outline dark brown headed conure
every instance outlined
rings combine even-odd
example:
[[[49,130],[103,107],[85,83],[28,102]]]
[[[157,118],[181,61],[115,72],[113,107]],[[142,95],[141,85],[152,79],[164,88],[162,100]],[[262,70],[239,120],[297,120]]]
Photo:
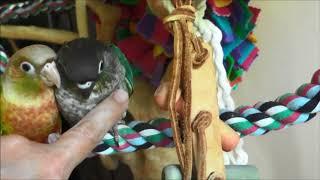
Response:
[[[55,85],[59,87],[60,85],[60,80],[56,74],[55,62],[56,54],[52,49],[44,45],[31,45],[16,52],[10,59],[6,70],[0,81],[0,125],[1,135],[10,134],[18,134],[26,137],[32,140],[40,142],[47,142],[48,135],[52,133],[60,133],[61,125],[58,109],[56,105],[53,89],[49,86]]]

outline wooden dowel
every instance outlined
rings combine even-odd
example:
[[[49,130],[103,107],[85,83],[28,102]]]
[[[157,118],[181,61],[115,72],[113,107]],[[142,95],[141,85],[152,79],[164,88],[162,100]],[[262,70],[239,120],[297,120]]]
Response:
[[[62,44],[65,42],[71,41],[72,40],[78,38],[78,34],[73,32],[63,30],[51,29],[33,26],[25,26],[5,25],[0,25],[0,37],[3,38],[14,39],[29,40],[46,42],[58,44]]]
[[[173,11],[174,7],[172,3],[170,3],[170,0],[169,1],[159,0],[147,0],[148,6],[152,12],[154,14],[161,19],[165,18],[167,16]]]
[[[15,52],[17,52],[19,49],[14,40],[10,39],[8,39],[8,41],[10,45],[14,51]]]
[[[114,35],[114,32],[117,24],[120,19],[121,13],[121,9],[117,7],[105,4],[102,1],[98,0],[87,0],[87,5],[93,12],[97,14],[100,20],[101,24],[101,25],[96,27],[100,27],[100,29],[97,29],[97,35],[96,39],[103,42],[109,42],[113,39]]]
[[[86,4],[86,0],[76,0],[75,2],[76,14],[77,26],[79,37],[88,37],[88,30],[87,13]]]

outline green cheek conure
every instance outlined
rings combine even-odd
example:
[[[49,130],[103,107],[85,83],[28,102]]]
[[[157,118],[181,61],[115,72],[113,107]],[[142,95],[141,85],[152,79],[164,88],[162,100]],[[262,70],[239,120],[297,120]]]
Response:
[[[5,73],[1,76],[0,83],[0,120],[1,135],[12,134],[18,134],[26,137],[32,140],[40,142],[47,142],[49,133],[60,133],[61,125],[58,109],[55,100],[54,91],[50,86],[55,85],[59,87],[60,85],[60,80],[56,70],[54,60],[56,57],[55,51],[44,45],[32,45],[19,50],[11,57]]]
[[[94,39],[80,38],[67,43],[63,46],[61,48],[57,54],[56,65],[57,63],[57,71],[59,72],[61,81],[61,87],[55,89],[55,94],[59,109],[64,119],[68,122],[70,126],[74,126],[79,121],[92,109],[115,90],[120,88],[127,91],[130,95],[132,92],[132,83],[133,77],[130,65],[122,52],[115,46],[111,44],[104,44]],[[113,129],[114,134],[117,135],[116,125]]]

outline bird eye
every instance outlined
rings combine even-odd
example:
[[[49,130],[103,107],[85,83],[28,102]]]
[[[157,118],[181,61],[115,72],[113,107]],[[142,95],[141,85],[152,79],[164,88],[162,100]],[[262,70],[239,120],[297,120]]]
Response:
[[[20,69],[26,73],[29,74],[35,74],[35,69],[33,65],[28,62],[25,61],[20,64]]]
[[[103,70],[103,65],[104,65],[103,61],[100,61],[99,65],[98,74],[100,74]]]
[[[78,88],[82,89],[86,89],[90,87],[91,87],[92,83],[92,81],[88,81],[84,83],[79,83],[77,84]]]

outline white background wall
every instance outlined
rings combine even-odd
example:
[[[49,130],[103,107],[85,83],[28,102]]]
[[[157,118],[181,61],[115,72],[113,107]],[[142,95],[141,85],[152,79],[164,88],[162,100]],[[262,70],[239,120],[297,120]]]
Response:
[[[302,84],[310,81],[313,72],[320,67],[320,0],[315,0],[253,0],[252,5],[262,8],[262,13],[259,19],[258,25],[255,31],[258,38],[259,46],[261,50],[260,55],[251,68],[249,72],[245,74],[244,81],[240,84],[239,88],[234,94],[237,104],[248,105],[252,105],[258,101],[262,101],[273,100],[279,95],[289,92],[293,92]],[[273,132],[261,137],[249,137],[245,138],[245,148],[249,154],[249,163],[257,166],[259,170],[262,179],[320,179],[320,117],[319,115],[308,123],[292,127],[288,129],[277,132]]]

